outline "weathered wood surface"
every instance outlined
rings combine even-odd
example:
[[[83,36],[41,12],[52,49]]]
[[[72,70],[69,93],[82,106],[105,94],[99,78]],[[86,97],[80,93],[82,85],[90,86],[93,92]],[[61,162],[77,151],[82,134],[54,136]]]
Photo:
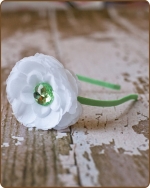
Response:
[[[99,11],[79,11],[75,10],[61,11],[47,11],[40,13],[33,12],[13,13],[2,13],[2,95],[1,152],[2,166],[1,170],[2,176],[1,183],[3,187],[28,186],[106,186],[140,186],[145,187],[148,185],[149,169],[149,157],[148,153],[149,149],[148,106],[148,76],[148,7],[140,12],[140,8],[128,9],[114,9]],[[97,87],[86,83],[81,83],[82,92],[82,96],[89,97],[96,99],[116,99],[131,93],[139,93],[139,100],[136,102],[128,102],[117,107],[105,108],[83,106],[83,113],[78,122],[63,133],[52,130],[44,131],[27,128],[17,122],[12,113],[11,107],[6,100],[5,87],[5,81],[11,69],[17,61],[26,56],[35,54],[37,52],[52,55],[60,60],[67,68],[72,70],[76,73],[119,84],[123,87],[119,92]]]

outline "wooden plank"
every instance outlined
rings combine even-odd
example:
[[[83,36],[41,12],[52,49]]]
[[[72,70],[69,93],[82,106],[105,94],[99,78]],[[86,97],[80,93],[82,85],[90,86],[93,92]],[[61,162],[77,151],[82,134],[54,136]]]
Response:
[[[28,12],[3,14],[2,19],[2,130],[2,139],[1,143],[2,151],[2,186],[39,186],[37,187],[49,186],[146,186],[148,182],[148,150],[149,152],[148,137],[149,133],[148,126],[148,88],[148,28],[144,30],[139,29],[140,33],[144,33],[144,39],[138,35],[134,35],[133,29],[138,26],[137,22],[131,32],[116,22],[106,10],[100,11],[87,11],[69,10],[67,11],[52,11],[45,14],[39,14],[36,12]],[[12,114],[11,107],[6,100],[5,85],[5,81],[11,69],[17,61],[26,56],[33,55],[37,52],[52,55],[58,59],[69,69],[76,73],[107,81],[114,83],[121,84],[122,88],[120,91],[113,91],[81,82],[81,95],[87,97],[108,100],[119,98],[131,93],[139,93],[139,100],[136,102],[129,102],[119,106],[110,108],[104,108],[83,106],[83,114],[77,123],[63,132],[53,131],[55,130],[44,131],[28,128],[18,123]],[[126,21],[131,24],[128,14],[124,13]],[[149,21],[146,18],[145,24]]]
[[[75,149],[76,158],[79,170],[81,185],[84,186],[146,186],[148,183],[148,126],[149,122],[148,113],[148,39],[147,31],[137,32],[136,27],[132,26],[129,33],[125,28],[108,20],[105,12],[105,20],[99,12],[93,11],[89,13],[80,13],[90,15],[90,19],[81,16],[79,21],[76,12],[73,14],[74,23],[74,27],[70,24],[68,16],[66,12],[62,12],[60,17],[58,17],[58,25],[60,37],[60,43],[63,61],[68,68],[76,73],[98,79],[120,84],[122,87],[121,91],[113,91],[84,83],[80,83],[82,89],[81,96],[89,97],[91,98],[108,100],[120,98],[131,93],[139,93],[139,101],[135,103],[131,102],[115,107],[109,108],[90,107],[86,106],[83,107],[83,115],[77,123],[71,127],[71,132]],[[93,22],[92,17],[95,17],[101,21],[97,22],[97,27],[93,27]],[[81,23],[88,22],[86,25],[82,24],[82,29],[79,27],[75,27],[76,22],[81,25]],[[71,35],[64,37],[68,34],[63,29],[69,28]],[[124,23],[128,23],[129,29],[130,30],[131,21],[127,19]],[[146,38],[138,37],[142,33]],[[133,35],[136,31],[137,35]],[[120,17],[120,20],[125,19]],[[90,26],[89,30],[86,28]]]
[[[63,133],[57,133],[57,131],[44,131],[27,128],[17,122],[15,118],[12,114],[11,107],[6,100],[5,85],[5,81],[11,69],[17,61],[26,56],[33,55],[38,52],[51,55],[59,59],[55,45],[56,41],[53,37],[53,30],[51,30],[51,26],[46,14],[44,18],[39,15],[35,12],[25,12],[21,14],[12,13],[3,15],[2,28],[2,66],[3,64],[2,73],[2,100],[3,98],[2,111],[3,116],[2,120],[2,186],[46,186],[63,185],[63,178],[60,176],[66,176],[70,168],[71,172],[70,178],[71,176],[70,185],[78,185],[78,180],[76,166],[74,158],[74,153],[70,145],[72,143],[69,132],[63,136]],[[71,151],[72,163],[64,167],[62,163],[66,155],[68,155]],[[19,137],[24,140],[19,142],[20,141],[14,137]],[[13,22],[16,25],[12,25]],[[34,25],[34,27],[30,26]]]

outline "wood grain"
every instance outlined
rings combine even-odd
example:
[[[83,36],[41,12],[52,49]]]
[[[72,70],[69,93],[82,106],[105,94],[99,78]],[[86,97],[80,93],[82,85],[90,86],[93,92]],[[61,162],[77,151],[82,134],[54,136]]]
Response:
[[[148,174],[149,170],[148,165],[149,157],[148,153],[149,149],[148,140],[149,136],[148,97],[149,92],[148,83],[148,28],[134,19],[130,20],[129,10],[114,10],[118,13],[113,16],[111,11],[82,11],[74,10],[51,12],[45,11],[44,15],[37,12],[27,12],[2,13],[2,105],[1,140],[1,160],[2,166],[1,170],[2,176],[1,182],[3,187],[29,186],[31,187],[36,186],[40,187],[51,186],[110,186],[147,186],[148,182]],[[83,105],[83,113],[78,122],[63,132],[52,130],[45,131],[27,128],[17,122],[15,118],[12,114],[11,106],[7,102],[5,90],[5,81],[11,69],[15,64],[19,60],[25,56],[33,55],[38,52],[54,56],[62,62],[65,67],[76,73],[122,85],[121,91],[113,91],[84,83],[80,83],[82,88],[81,95],[90,98],[107,100],[116,99],[131,93],[139,93],[139,100],[136,102],[128,102],[116,107],[107,108],[91,107]],[[146,26],[148,22],[147,11],[143,9],[143,18]],[[125,20],[123,25],[116,20],[118,15]],[[138,8],[131,11],[137,17]],[[139,31],[132,31],[137,28]],[[137,36],[133,32],[138,32]]]

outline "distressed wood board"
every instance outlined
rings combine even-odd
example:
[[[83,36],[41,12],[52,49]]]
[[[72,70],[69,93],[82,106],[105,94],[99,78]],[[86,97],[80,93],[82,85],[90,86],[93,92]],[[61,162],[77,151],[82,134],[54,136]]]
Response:
[[[147,187],[149,180],[149,114],[148,110],[149,106],[149,96],[148,47],[148,8],[143,8],[143,12],[138,15],[139,8],[131,10],[133,19],[130,19],[129,10],[113,9],[97,11],[80,11],[76,10],[58,11],[48,11],[46,10],[41,13],[32,11],[7,13],[2,13],[2,42],[1,47],[2,71],[2,99],[1,146],[1,183],[3,187],[30,186],[46,187],[55,186],[97,186],[101,187],[114,186],[138,186]],[[131,93],[139,93],[139,99],[136,103],[131,101],[116,107],[107,108],[93,107],[83,105],[83,113],[78,122],[63,132],[52,130],[44,131],[25,127],[16,121],[15,117],[12,114],[11,106],[7,102],[5,90],[5,81],[11,69],[17,61],[26,56],[33,55],[38,52],[54,56],[62,62],[66,68],[70,69],[75,73],[110,82],[120,84],[123,88],[119,91],[113,91],[81,82],[81,96],[107,100],[116,99]],[[133,15],[140,18],[135,21]],[[144,21],[141,27],[141,22],[142,18]]]

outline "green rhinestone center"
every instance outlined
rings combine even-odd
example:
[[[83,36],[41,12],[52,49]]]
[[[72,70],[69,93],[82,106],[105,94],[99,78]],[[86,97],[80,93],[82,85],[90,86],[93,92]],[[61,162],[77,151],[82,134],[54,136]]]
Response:
[[[40,83],[37,85],[36,86],[34,90],[34,94],[33,95],[37,103],[44,106],[47,106],[53,102],[54,98],[53,94],[53,90],[51,86],[47,83]]]

